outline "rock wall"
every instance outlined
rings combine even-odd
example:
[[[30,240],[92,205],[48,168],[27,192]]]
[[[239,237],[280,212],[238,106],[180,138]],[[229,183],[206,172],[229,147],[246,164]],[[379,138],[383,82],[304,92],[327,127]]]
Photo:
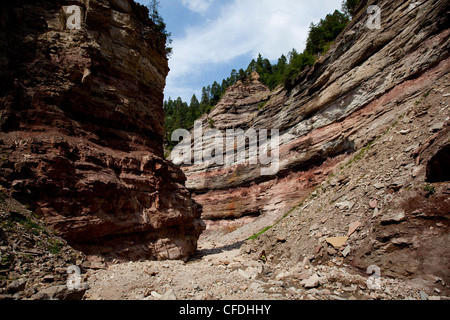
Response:
[[[228,89],[223,99],[211,113],[203,118],[204,131],[211,122],[218,129],[234,128],[279,129],[281,134],[280,159],[280,169],[276,175],[260,176],[260,165],[206,167],[199,164],[182,168],[188,177],[187,185],[203,208],[203,216],[211,227],[215,225],[227,225],[229,220],[243,218],[241,225],[246,225],[235,233],[235,240],[242,240],[251,235],[257,230],[272,224],[297,205],[339,165],[346,156],[366,146],[384,131],[405,109],[404,99],[392,94],[396,90],[412,90],[407,94],[415,94],[432,82],[421,82],[421,88],[409,89],[404,87],[412,84],[407,81],[420,77],[427,71],[440,64],[440,75],[444,74],[448,67],[450,31],[447,27],[449,6],[446,1],[429,0],[418,3],[407,1],[378,1],[374,3],[364,2],[360,7],[361,11],[337,39],[326,54],[322,56],[314,66],[302,72],[290,85],[289,91],[280,87],[271,92],[254,81],[249,85],[239,84]],[[376,4],[381,8],[381,29],[371,29],[366,25],[369,17],[363,5]],[[246,229],[249,220],[255,220],[254,227]]]
[[[162,146],[164,117],[162,108],[165,79],[169,71],[165,50],[165,36],[158,32],[149,18],[147,9],[131,0],[33,1],[22,0],[1,3],[0,63],[1,67],[0,110],[1,183],[16,199],[29,204],[31,208],[73,246],[89,254],[100,254],[110,258],[127,259],[183,259],[193,254],[204,224],[200,218],[201,208],[191,197],[184,185],[186,179],[182,171],[164,159]],[[80,10],[80,28],[73,28],[77,12],[68,8],[74,5]]]
[[[450,61],[446,59],[417,78],[409,80],[373,102],[372,107],[387,110],[377,114],[392,120],[390,124],[366,147],[351,155],[297,207],[265,233],[244,245],[243,251],[256,256],[265,249],[272,265],[287,266],[294,278],[299,277],[298,267],[302,262],[328,266],[322,274],[327,274],[333,265],[350,270],[369,279],[371,266],[383,280],[392,281],[403,279],[412,286],[431,295],[446,296],[450,291],[448,284],[450,277],[447,266],[450,258],[449,228],[450,208],[450,178],[441,173],[439,181],[434,180],[434,172],[442,172],[442,168],[450,165],[448,156],[444,159],[450,137]],[[398,286],[391,292],[383,286],[372,291],[390,294],[400,292]]]

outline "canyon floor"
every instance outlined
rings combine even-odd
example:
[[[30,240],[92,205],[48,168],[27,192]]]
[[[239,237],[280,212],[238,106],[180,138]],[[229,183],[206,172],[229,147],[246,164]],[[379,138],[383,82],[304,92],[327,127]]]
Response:
[[[269,261],[265,264],[259,261],[257,256],[241,252],[239,243],[221,249],[211,248],[210,244],[202,243],[198,255],[189,262],[174,261],[158,262],[132,262],[114,265],[105,270],[88,273],[88,284],[90,288],[84,297],[89,300],[369,300],[378,299],[389,300],[393,299],[422,300],[446,300],[450,298],[440,294],[444,282],[438,276],[427,280],[404,280],[371,276],[356,273],[344,264],[338,265],[329,264],[313,266],[306,260],[293,268],[287,268],[283,263],[273,264]],[[436,288],[429,290],[423,289],[430,286]]]
[[[131,262],[112,265],[104,270],[88,271],[86,278],[89,287],[85,299],[140,299],[153,300],[164,299],[211,300],[235,299],[340,300],[393,299],[450,300],[448,273],[448,211],[450,188],[449,182],[426,184],[424,164],[418,165],[417,150],[425,148],[440,136],[448,140],[448,125],[450,117],[448,75],[444,75],[430,90],[408,97],[404,102],[404,113],[396,116],[386,131],[362,150],[348,156],[339,168],[306,199],[266,232],[251,240],[247,240],[251,223],[229,233],[208,232],[200,237],[197,255],[188,261]],[[334,237],[345,237],[345,245],[331,245]],[[267,252],[268,261],[264,264],[258,258],[262,249]],[[405,201],[409,204],[399,218],[395,214]],[[261,231],[260,224],[255,222],[253,232]],[[376,272],[371,275],[366,272],[372,264],[376,266],[370,272]],[[442,121],[436,121],[436,114]]]

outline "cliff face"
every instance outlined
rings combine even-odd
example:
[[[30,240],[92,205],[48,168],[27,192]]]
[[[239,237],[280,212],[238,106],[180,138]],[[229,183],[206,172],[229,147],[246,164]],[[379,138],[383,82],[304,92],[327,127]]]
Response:
[[[410,109],[421,96],[429,92],[437,81],[446,81],[450,67],[449,54],[450,32],[447,28],[449,7],[448,2],[428,0],[419,4],[408,1],[379,1],[375,3],[364,2],[360,7],[361,11],[352,21],[327,52],[313,67],[302,72],[291,84],[289,90],[279,88],[270,93],[259,85],[256,93],[242,100],[237,93],[256,87],[255,83],[244,87],[240,84],[230,88],[215,110],[203,119],[204,131],[211,122],[217,129],[233,128],[280,129],[280,169],[276,175],[260,176],[260,165],[206,167],[199,165],[188,166],[183,169],[188,178],[187,185],[198,202],[203,205],[203,215],[212,230],[217,226],[228,226],[228,230],[242,227],[223,238],[229,241],[243,240],[264,228],[275,223],[293,208],[297,206],[318,186],[325,182],[349,156],[353,156],[372,143]],[[376,3],[381,9],[381,29],[368,29],[367,24],[369,16],[363,6]],[[318,242],[312,242],[310,250],[314,252]],[[433,134],[429,132],[421,138],[431,139]],[[319,207],[314,213],[319,217],[323,213]],[[277,237],[276,233],[271,233],[272,239]],[[292,245],[292,251],[297,247],[297,243]],[[270,239],[266,250],[270,250]]]
[[[184,186],[185,177],[181,170],[164,160],[162,147],[164,118],[162,107],[165,79],[169,70],[165,53],[165,40],[148,18],[148,10],[130,0],[40,1],[23,1],[1,3],[1,80],[0,103],[1,185],[11,190],[15,198],[27,203],[71,244],[87,253],[126,259],[152,258],[157,259],[178,259],[187,257],[195,252],[197,240],[205,225],[200,219],[201,209]],[[78,6],[80,15],[80,28],[69,28],[74,22],[75,11],[67,9],[73,5]]]

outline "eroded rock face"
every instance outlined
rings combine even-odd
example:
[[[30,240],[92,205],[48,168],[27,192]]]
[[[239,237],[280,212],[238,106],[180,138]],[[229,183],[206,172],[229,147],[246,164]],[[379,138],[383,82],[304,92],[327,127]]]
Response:
[[[183,259],[195,253],[197,240],[205,225],[200,219],[201,209],[184,186],[185,177],[182,171],[164,159],[162,146],[164,117],[162,107],[165,79],[169,70],[165,53],[165,40],[148,18],[148,10],[130,0],[93,0],[87,1],[18,1],[2,4],[2,30],[0,36],[1,48],[0,137],[2,158],[0,179],[3,186],[13,190],[14,197],[26,202],[71,244],[87,253],[126,259]],[[79,6],[81,15],[81,28],[69,30],[67,22],[73,13],[66,13],[69,4]]]
[[[313,67],[302,72],[290,86],[290,91],[279,88],[270,93],[255,79],[250,85],[239,84],[228,89],[222,100],[211,114],[203,118],[204,131],[210,122],[218,129],[280,129],[280,167],[277,174],[270,176],[260,176],[260,165],[206,167],[199,164],[182,168],[188,177],[187,186],[195,194],[194,198],[203,205],[204,218],[212,221],[249,216],[272,216],[262,224],[270,225],[299,203],[339,165],[345,156],[363,148],[381,134],[405,111],[405,100],[420,93],[448,70],[449,31],[446,27],[448,4],[444,1],[433,1],[429,0],[416,7],[408,1],[382,1],[377,4],[382,10],[381,29],[370,30],[367,26],[368,17],[364,10],[354,18],[348,27],[336,40],[326,55],[322,56]],[[252,235],[239,230],[241,240],[246,236]],[[243,97],[242,92],[254,92]],[[433,68],[426,77],[422,75]]]

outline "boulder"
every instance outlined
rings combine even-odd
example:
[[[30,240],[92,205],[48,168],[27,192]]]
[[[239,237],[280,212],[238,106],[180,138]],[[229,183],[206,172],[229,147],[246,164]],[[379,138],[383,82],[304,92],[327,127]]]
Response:
[[[340,249],[346,242],[349,238],[348,236],[344,236],[342,237],[334,237],[328,238],[327,237],[326,242],[332,246],[336,249]]]
[[[307,279],[301,281],[301,285],[308,289],[316,288],[319,287],[321,278],[316,274],[314,274],[314,275]]]

